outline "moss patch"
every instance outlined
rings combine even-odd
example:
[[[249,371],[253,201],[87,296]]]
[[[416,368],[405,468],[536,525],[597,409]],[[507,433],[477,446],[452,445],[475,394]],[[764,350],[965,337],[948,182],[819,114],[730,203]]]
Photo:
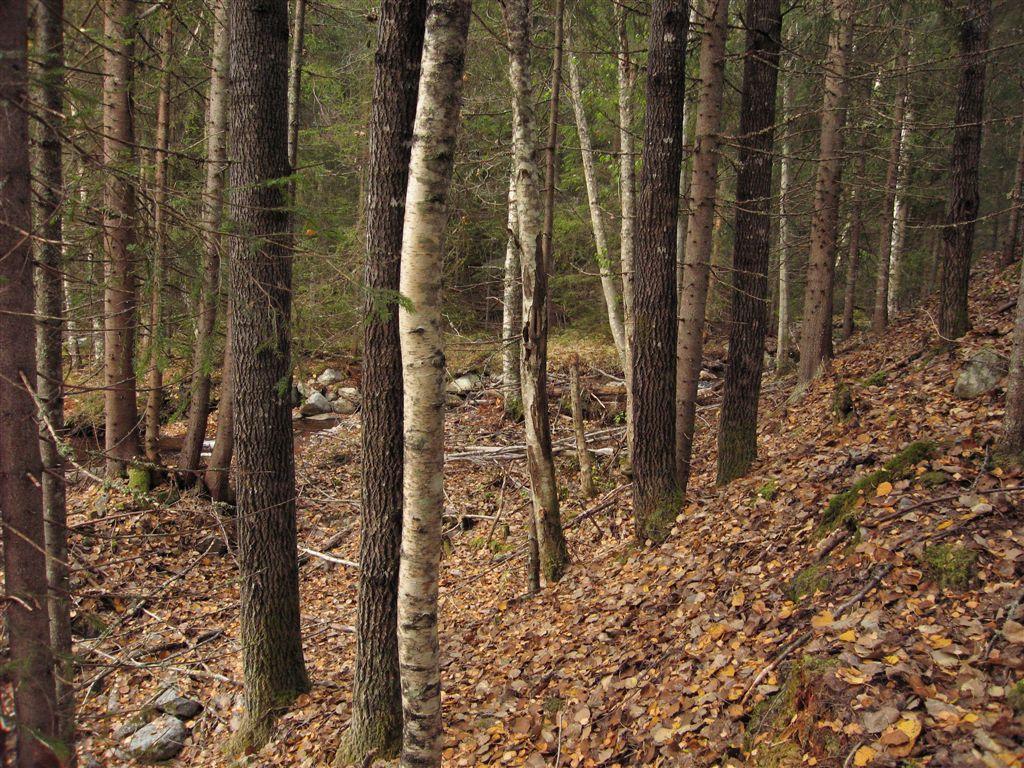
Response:
[[[848,421],[855,415],[856,411],[852,388],[847,384],[843,383],[838,385],[833,392],[831,404],[833,417],[838,421],[844,422]]]
[[[817,591],[826,591],[832,582],[823,565],[818,564],[807,567],[797,573],[789,583],[785,591],[785,597],[794,602],[798,602],[805,597],[812,595]]]
[[[916,441],[909,444],[898,453],[887,461],[884,466],[897,479],[905,477],[920,463],[934,457],[937,447],[933,441]]]
[[[1007,688],[1006,696],[1007,702],[1016,714],[1024,714],[1024,678],[1023,678]]]
[[[779,484],[775,479],[771,478],[766,481],[757,491],[757,496],[766,501],[772,501],[777,495],[779,488]]]
[[[917,478],[917,482],[924,488],[934,488],[946,484],[952,480],[951,476],[945,472],[941,471],[930,471],[922,474]]]
[[[921,557],[922,563],[929,574],[941,587],[948,589],[962,589],[969,585],[974,575],[974,568],[978,555],[976,551],[959,545],[947,544],[941,544],[927,547]]]
[[[879,370],[863,379],[862,382],[865,386],[877,387],[886,384],[888,373],[886,370]]]

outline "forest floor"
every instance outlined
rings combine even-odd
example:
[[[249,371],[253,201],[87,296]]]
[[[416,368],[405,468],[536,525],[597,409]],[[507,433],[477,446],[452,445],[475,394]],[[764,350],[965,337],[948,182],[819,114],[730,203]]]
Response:
[[[667,543],[641,548],[632,542],[629,488],[606,450],[598,460],[598,497],[581,499],[571,449],[557,457],[564,515],[574,564],[560,583],[524,598],[523,519],[528,503],[524,462],[476,447],[520,444],[522,427],[504,422],[493,398],[481,397],[448,413],[446,492],[451,528],[441,569],[441,621],[446,765],[1020,766],[1024,745],[1024,514],[1024,473],[994,465],[990,448],[1003,420],[1002,389],[965,401],[951,394],[963,362],[987,345],[1008,356],[1017,283],[1011,273],[975,280],[971,308],[975,328],[953,351],[935,352],[936,333],[928,304],[905,317],[881,340],[862,332],[838,347],[832,371],[796,396],[792,378],[765,378],[757,464],[749,476],[723,488],[714,485],[716,407],[702,409],[692,490]],[[236,570],[229,518],[191,494],[175,499],[109,494],[83,483],[71,493],[78,623],[105,627],[99,638],[77,640],[83,671],[81,752],[103,765],[120,765],[112,732],[172,680],[203,704],[178,765],[320,766],[329,763],[348,718],[357,571],[314,554],[301,564],[303,628],[312,689],[279,719],[276,737],[264,750],[235,762],[223,753],[241,713]],[[358,558],[359,422],[357,414],[302,439],[297,446],[300,546],[338,559]],[[591,423],[598,445],[616,449],[621,431]],[[835,392],[849,386],[851,407],[845,420],[834,414]],[[569,438],[569,419],[557,418],[556,439]]]

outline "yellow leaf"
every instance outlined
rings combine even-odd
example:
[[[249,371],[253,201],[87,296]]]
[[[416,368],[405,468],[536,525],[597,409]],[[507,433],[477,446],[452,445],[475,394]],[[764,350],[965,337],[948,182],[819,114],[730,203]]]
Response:
[[[834,623],[834,618],[831,612],[826,610],[826,611],[811,618],[811,626],[814,628],[822,628],[830,626]]]
[[[951,520],[945,520],[936,526],[937,530],[943,530],[952,526],[954,522]]]
[[[853,765],[860,767],[867,766],[872,762],[876,755],[876,751],[872,748],[868,746],[863,746],[855,751]]]
[[[738,590],[733,594],[731,603],[732,607],[740,607],[744,604],[745,600],[745,594],[743,590]]]
[[[845,642],[855,642],[857,637],[855,631],[851,629],[840,634],[838,637],[839,640]]]
[[[886,481],[879,484],[876,489],[876,496],[879,497],[887,496],[892,491],[893,487],[891,482]]]
[[[899,656],[895,654],[890,654],[883,657],[884,661],[891,665],[899,664],[900,660]]]
[[[915,716],[904,716],[897,725],[900,730],[908,736],[912,742],[920,735],[922,728],[920,721]]]

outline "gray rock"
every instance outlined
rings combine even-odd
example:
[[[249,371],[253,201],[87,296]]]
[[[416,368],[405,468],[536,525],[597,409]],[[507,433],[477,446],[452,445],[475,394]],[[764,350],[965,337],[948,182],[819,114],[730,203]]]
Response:
[[[448,383],[445,390],[449,394],[465,394],[471,391],[479,388],[482,384],[482,378],[477,374],[469,373],[461,376]]]
[[[358,389],[354,387],[342,387],[337,390],[338,397],[341,398],[347,399],[356,403],[360,402],[360,394]]]
[[[340,395],[332,404],[335,414],[347,415],[355,413],[358,408],[358,401],[354,401]]]
[[[176,717],[165,714],[141,728],[133,734],[125,751],[129,757],[144,762],[160,762],[168,760],[179,754],[184,746],[187,730],[183,722]]]
[[[198,715],[203,709],[203,705],[197,701],[181,695],[177,686],[171,685],[154,701],[154,707],[163,713],[177,717],[183,720],[188,720]]]
[[[301,407],[299,412],[303,416],[314,416],[332,412],[332,404],[325,396],[318,392],[313,392],[308,397]]]
[[[995,389],[1006,375],[1008,371],[1009,364],[1007,359],[990,348],[984,348],[970,358],[959,374],[953,390],[955,395],[962,399],[970,399],[978,397]]]
[[[321,385],[326,386],[337,383],[345,379],[342,373],[332,368],[328,368],[317,377],[317,382]]]
[[[306,417],[308,421],[332,421],[338,419],[339,414],[332,412],[313,415],[313,416]]]

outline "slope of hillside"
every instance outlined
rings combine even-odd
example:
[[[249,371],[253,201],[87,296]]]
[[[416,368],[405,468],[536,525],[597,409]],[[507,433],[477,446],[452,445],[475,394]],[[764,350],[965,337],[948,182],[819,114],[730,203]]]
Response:
[[[668,542],[655,548],[632,545],[628,487],[607,468],[599,479],[603,495],[590,502],[578,498],[571,458],[558,459],[574,564],[565,580],[532,598],[522,597],[522,468],[492,452],[448,463],[448,504],[454,518],[487,517],[468,531],[453,522],[441,591],[447,765],[1019,766],[1024,748],[1024,526],[1021,470],[993,464],[990,447],[1001,423],[1002,389],[968,401],[953,397],[953,383],[964,361],[986,345],[1008,355],[1014,274],[977,281],[973,294],[974,331],[953,351],[935,351],[936,333],[927,306],[904,318],[882,341],[863,334],[841,348],[831,372],[798,396],[787,379],[765,387],[759,460],[750,476],[721,489],[713,486],[715,409],[707,409],[695,454],[699,463],[691,495]],[[96,491],[75,493],[75,524],[84,533],[80,616],[99,616],[105,633],[78,646],[98,666],[82,712],[87,731],[82,749],[105,765],[118,763],[113,731],[171,679],[205,705],[179,761],[187,765],[233,765],[222,752],[240,713],[240,672],[230,520],[190,496],[155,506],[127,498],[96,511]],[[357,553],[358,420],[354,417],[307,440],[300,458],[300,541],[312,554],[302,566],[303,619],[313,690],[280,719],[279,737],[261,752],[241,759],[247,765],[321,765],[329,761],[348,716],[356,572],[345,563]],[[450,416],[449,452],[457,456],[469,446],[514,444],[520,438],[490,404],[456,409]]]

